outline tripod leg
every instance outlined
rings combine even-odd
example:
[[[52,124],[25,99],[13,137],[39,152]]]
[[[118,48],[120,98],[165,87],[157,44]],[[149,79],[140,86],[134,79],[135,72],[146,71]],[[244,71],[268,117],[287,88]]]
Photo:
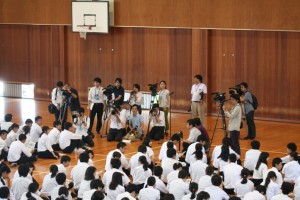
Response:
[[[216,125],[217,127],[219,117],[221,113],[221,110],[219,110],[216,120],[215,124],[212,135],[211,140],[211,144],[212,144],[214,136],[216,129]]]

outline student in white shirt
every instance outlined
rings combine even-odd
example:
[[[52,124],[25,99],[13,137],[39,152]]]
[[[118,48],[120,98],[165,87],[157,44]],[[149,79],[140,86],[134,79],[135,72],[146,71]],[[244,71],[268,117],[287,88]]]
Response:
[[[154,157],[154,153],[151,146],[152,144],[151,139],[149,137],[145,137],[143,143],[141,144],[144,144],[147,148],[147,149],[146,153],[151,160],[153,165],[154,165],[155,161]]]
[[[138,84],[134,84],[133,87],[133,89],[131,93],[130,94],[129,103],[132,108],[133,105],[137,105],[138,111],[138,112],[141,116],[142,111],[141,104],[142,106],[143,100],[143,95],[141,91],[140,93],[140,85]]]
[[[36,143],[34,142],[32,142],[30,134],[30,127],[28,126],[24,126],[22,129],[22,134],[25,134],[26,135],[26,139],[25,143],[24,143],[26,147],[27,147],[29,151],[32,151],[36,149]]]
[[[163,196],[169,192],[166,186],[162,180],[161,179],[161,175],[162,177],[163,170],[161,166],[155,166],[153,170],[153,177],[154,177],[156,181],[155,188],[160,191],[161,195],[162,196]],[[145,187],[146,185],[146,181],[144,186]]]
[[[151,160],[150,159],[146,153],[147,149],[145,145],[140,145],[138,148],[138,152],[130,158],[130,162],[129,160],[130,166],[131,174],[133,174],[133,170],[137,167],[139,166],[139,161],[138,161],[140,156],[145,156],[147,160],[149,166],[151,164]]]
[[[11,143],[17,140],[17,132],[19,128],[19,125],[15,123],[14,122],[8,130],[8,134],[6,140],[5,140],[7,147],[10,147]]]
[[[75,165],[71,171],[71,178],[74,182],[74,190],[78,190],[82,181],[84,178],[87,168],[90,167],[88,164],[89,157],[87,153],[81,153],[79,157],[80,160],[80,164],[79,162],[76,166]]]
[[[42,123],[42,117],[40,116],[36,116],[35,119],[35,123],[33,123],[30,130],[30,134],[31,140],[33,143],[37,143],[40,136],[42,132],[42,127],[41,129]]]
[[[148,178],[147,182],[146,187],[142,189],[139,193],[139,199],[142,200],[159,200],[160,198],[160,192],[156,189],[155,184],[156,186],[156,179],[152,176]]]
[[[85,108],[80,108],[78,111],[79,116],[78,116],[74,119],[74,123],[73,123],[75,128],[76,128],[75,134],[81,135],[82,136],[82,140],[83,144],[87,144],[88,146],[93,147],[94,146],[94,142],[92,138],[92,134],[89,132],[88,131],[90,124],[90,118],[84,115],[85,110],[83,109]]]
[[[178,134],[174,134],[174,136],[173,134],[170,140],[163,143],[160,150],[159,157],[158,157],[160,161],[167,157],[166,154],[168,148],[167,146],[168,142],[174,143],[173,144],[172,146],[176,151],[177,147],[176,145],[179,143],[180,139],[180,136]]]
[[[8,131],[8,130],[11,126],[13,124],[12,119],[13,119],[13,115],[8,113],[9,114],[6,114],[4,118],[5,122],[1,123],[1,130],[4,130]]]
[[[10,188],[11,186],[10,179],[9,174],[10,176],[11,171],[9,167],[5,165],[2,165],[0,168],[0,188],[6,186]]]
[[[55,178],[56,181],[58,185],[53,189],[51,195],[51,199],[55,199],[59,197],[59,191],[62,186],[63,188],[66,181],[66,174],[62,173],[58,173]],[[71,194],[69,193],[67,197],[68,200],[72,200]]]
[[[183,141],[182,146],[183,144],[183,151],[187,151],[188,148],[190,144],[195,143],[193,142],[197,142],[197,139],[200,134],[201,136],[201,134],[200,130],[196,127],[195,128],[196,123],[195,125],[195,120],[193,119],[189,119],[186,124],[187,128],[189,131],[189,135],[188,139]]]
[[[126,174],[128,173],[129,175],[128,170],[130,167],[129,163],[127,159],[124,154],[126,150],[126,143],[122,142],[119,142],[117,145],[117,149],[113,150],[109,152],[106,158],[106,162],[105,169],[107,171],[111,169],[110,164],[110,160],[114,157],[112,157],[114,152],[117,152],[121,154],[120,161],[121,159],[121,166],[123,170]]]
[[[254,170],[252,182],[253,180],[254,184],[255,187],[259,185],[263,182],[263,177],[267,175],[264,174],[267,174],[268,168],[269,153],[265,152],[262,152],[260,155],[257,163]]]
[[[39,193],[38,188],[39,190],[39,185],[36,183],[35,182],[31,183],[28,187],[28,192],[24,192],[22,195],[20,200],[26,200],[30,198],[35,198],[37,200],[44,200],[40,197]]]
[[[82,200],[83,198],[83,193],[90,190],[91,189],[90,186],[91,181],[95,179],[96,175],[96,168],[91,166],[87,168],[85,174],[84,179],[81,181],[80,186],[78,192],[77,198],[78,200]]]
[[[264,182],[260,185],[264,185],[266,188],[266,198],[267,200],[271,200],[273,196],[274,196],[280,193],[280,186],[275,182],[276,180],[276,176],[275,172],[271,171],[270,171],[267,176],[265,182]]]
[[[6,186],[2,186],[4,187],[0,187],[0,200],[5,200],[10,199],[10,189]]]
[[[180,163],[174,163],[173,166],[173,171],[170,172],[167,176],[167,185],[169,186],[172,181],[173,183],[173,181],[178,179],[178,175],[179,173],[182,169],[182,164]]]
[[[280,171],[282,170],[282,161],[281,159],[277,157],[278,158],[274,158],[272,162],[272,168],[270,168],[264,176],[264,181],[265,181],[267,174],[271,171],[275,172],[276,176],[277,177],[275,182],[280,186],[282,185],[283,179],[282,175]]]
[[[60,121],[54,121],[53,124],[53,129],[49,132],[48,136],[51,144],[54,151],[58,151],[61,150],[59,146],[59,139],[61,131],[62,128],[61,123]]]
[[[138,160],[139,166],[134,169],[132,175],[133,181],[132,181],[137,187],[138,191],[142,189],[147,178],[151,176],[152,175],[152,171],[148,168],[148,164],[149,165],[145,156],[140,156]]]
[[[189,185],[189,189],[190,193],[185,195],[185,196],[182,197],[182,200],[196,200],[198,189],[198,184],[194,182],[191,182]]]
[[[205,192],[206,191],[203,191],[199,192],[197,196],[197,200],[209,200],[210,198],[210,197],[209,193]]]
[[[190,193],[189,188],[189,184],[187,183],[188,173],[187,171],[183,169],[183,170],[180,171],[178,175],[178,179],[171,182],[169,186],[168,185],[169,193],[174,194],[175,200],[181,200],[183,196],[189,193]]]
[[[206,188],[210,186],[212,186],[212,184],[211,179],[214,172],[214,168],[211,166],[207,166],[206,170],[205,171],[206,175],[202,176],[199,181],[198,184],[198,191],[201,192],[199,191],[204,191],[205,189]]]
[[[259,157],[261,153],[260,149],[259,151],[260,146],[260,142],[256,140],[252,140],[254,141],[251,141],[251,148],[253,149],[248,150],[245,154],[244,167],[250,170],[250,175],[251,173],[253,174],[254,169]]]
[[[153,125],[149,133],[148,133],[147,137],[150,137],[152,140],[159,141],[159,140],[164,138],[165,123],[165,119],[164,112],[160,111],[159,109],[159,105],[157,104],[153,104],[152,109],[150,113],[149,121],[151,122],[152,120],[153,124]]]
[[[74,133],[74,128],[71,122],[66,122],[64,126],[65,128],[65,130],[61,132],[59,139],[59,145],[63,152],[64,153],[72,153],[75,149],[75,152],[81,153],[84,152],[81,148],[82,145],[81,140],[82,139],[81,135],[75,134]]]
[[[101,192],[102,190],[103,192],[104,186],[104,185],[100,179],[95,179],[91,181],[90,184],[90,190],[83,192],[83,198],[81,199],[86,200],[90,200],[93,194],[97,191]]]
[[[58,185],[55,178],[58,172],[58,167],[55,165],[51,165],[49,171],[49,173],[44,177],[42,185],[41,193],[49,197],[51,197],[52,190]]]
[[[12,163],[16,163],[19,165],[25,163],[37,161],[35,156],[31,154],[27,148],[24,143],[25,143],[26,139],[26,135],[22,134],[19,136],[19,140],[13,142],[10,147],[9,150],[7,160]]]
[[[117,196],[116,200],[122,200],[124,198],[128,198],[130,200],[136,200],[137,190],[136,186],[132,184],[131,184],[127,186],[125,190],[127,191],[123,193],[122,193]],[[84,198],[83,200],[85,200]]]
[[[63,186],[64,187],[60,187],[58,191],[58,198],[55,200],[68,200],[68,197],[70,193],[67,187]]]
[[[300,161],[297,152],[292,152],[290,155],[290,162],[286,163],[283,168],[282,171],[282,172],[284,175],[284,181],[293,183],[297,183],[296,182],[300,176]]]
[[[117,105],[114,110],[113,109],[109,115],[108,120],[109,122],[110,120],[110,128],[107,137],[107,141],[122,141],[123,136],[126,134],[126,128],[125,130],[126,124],[126,120],[127,122],[126,115],[126,110],[124,109],[121,110],[121,106]]]
[[[224,166],[223,170],[224,176],[224,190],[227,194],[232,195],[234,194],[234,189],[236,182],[240,180],[241,178],[241,172],[243,168],[240,165],[236,164],[236,155],[234,154],[230,154],[229,157],[229,164],[225,166]]]
[[[204,191],[209,193],[210,197],[211,200],[218,200],[216,199],[228,200],[229,198],[228,194],[227,194],[221,189],[222,185],[222,178],[218,175],[213,175],[211,179],[212,185],[212,186],[206,188]]]
[[[185,160],[187,163],[191,164],[196,161],[195,156],[193,155],[196,150],[196,148],[201,150],[202,150],[203,154],[202,162],[207,163],[207,159],[205,147],[206,143],[207,140],[205,136],[201,134],[197,137],[197,141],[194,143],[190,144],[187,150]],[[200,146],[201,144],[201,149],[200,148],[199,144]]]
[[[202,161],[203,156],[203,152],[198,150],[199,151],[195,151],[194,155],[196,159],[196,162],[192,163],[189,168],[189,172],[192,180],[192,182],[194,182],[198,183],[201,177],[205,175],[205,171],[208,165]]]
[[[62,81],[58,81],[56,84],[56,88],[53,89],[51,95],[51,101],[52,103],[56,108],[54,115],[55,113],[55,121],[59,121],[60,117],[60,111],[63,104],[63,100],[64,98],[62,90],[63,90],[63,86],[64,86]]]
[[[229,164],[228,161],[230,152],[229,147],[223,145],[221,149],[221,153],[219,157],[218,158],[217,164],[218,168],[218,171],[220,176],[224,177],[224,175],[223,170],[225,166]]]
[[[122,183],[122,173],[116,172],[114,172],[111,182],[109,184],[107,192],[107,200],[114,200],[116,199],[118,195],[125,192],[125,189]]]
[[[26,126],[30,127],[29,128],[29,132],[31,127],[32,127],[33,121],[29,118],[25,120],[25,124],[19,127],[19,130],[17,132],[18,137],[20,134],[25,134],[23,128]]]
[[[292,184],[288,182],[283,182],[282,187],[281,185],[282,193],[280,194],[278,194],[271,198],[273,199],[270,200],[291,200],[293,199],[289,197],[289,195],[293,190],[293,184]],[[295,200],[298,200],[296,197]]]
[[[38,141],[38,148],[37,146],[38,156],[40,158],[53,159],[57,159],[59,158],[59,154],[52,149],[52,144],[51,146],[50,140],[48,136],[48,135],[50,131],[48,126],[43,126],[42,129],[43,132]]]
[[[245,195],[243,199],[244,200],[266,200],[265,196],[266,192],[266,188],[264,186],[260,185],[258,185],[255,189],[254,191],[250,192],[249,192],[246,194]]]
[[[6,161],[7,159],[8,152],[8,148],[5,140],[6,140],[8,132],[5,130],[0,130],[0,164],[2,160]]]
[[[253,182],[249,180],[250,175],[250,171],[246,168],[243,168],[241,172],[242,180],[239,180],[235,185],[234,191],[236,194],[236,196],[242,199],[243,199],[245,194],[254,190],[254,184]]]
[[[287,163],[290,162],[290,155],[292,152],[296,152],[297,150],[297,145],[294,143],[288,143],[287,146],[287,151],[288,155],[281,158],[281,159],[284,165],[285,164]]]
[[[28,188],[32,181],[26,178],[29,172],[29,167],[27,165],[23,164],[19,166],[18,170],[20,177],[16,179],[13,180],[12,185],[12,189],[11,187],[12,193],[13,193],[16,200],[19,200],[23,194],[24,193],[28,191]]]
[[[62,155],[64,156],[61,156],[60,160],[60,164],[57,164],[58,169],[58,173],[62,173],[67,174],[67,172],[66,168],[69,167],[69,166],[71,162],[71,158],[67,155]]]

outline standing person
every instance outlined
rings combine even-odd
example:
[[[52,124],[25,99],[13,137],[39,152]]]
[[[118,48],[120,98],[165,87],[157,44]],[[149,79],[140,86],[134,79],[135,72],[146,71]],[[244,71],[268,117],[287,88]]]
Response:
[[[79,96],[77,90],[73,88],[67,83],[65,83],[64,88],[64,89],[66,92],[66,102],[69,104],[71,113],[73,119],[76,118],[78,110],[80,109],[80,103]]]
[[[160,80],[160,91],[158,92],[159,98],[159,104],[160,110],[164,112],[165,118],[165,132],[168,132],[169,128],[169,123],[168,119],[170,103],[170,93],[168,89],[166,87],[166,82],[162,80],[161,82]]]
[[[206,107],[204,100],[205,100],[205,96],[207,93],[207,86],[203,83],[202,82],[203,77],[199,74],[194,76],[194,85],[192,86],[191,93],[192,97],[191,101],[192,101],[191,107],[192,113],[192,118],[194,118],[199,117],[201,121],[203,126],[206,126],[205,109],[205,105]]]
[[[53,89],[51,94],[51,98],[52,104],[56,106],[55,117],[55,121],[59,121],[60,115],[61,107],[63,103],[63,93],[62,91],[63,87],[63,83],[62,81],[58,81],[56,85],[56,88]]]
[[[89,134],[88,130],[90,126],[90,118],[86,116],[85,116],[84,112],[85,112],[84,108],[80,108],[78,111],[79,113],[74,120],[73,126],[76,128],[75,134],[78,134],[82,136],[82,141],[85,145],[85,143],[91,147],[95,146],[94,145],[94,142],[92,138],[93,137],[92,134]]]
[[[226,106],[223,106],[223,111],[224,109],[225,115],[229,118],[229,122],[228,129],[230,132],[230,136],[232,147],[233,150],[240,155],[241,154],[240,149],[239,139],[240,133],[240,129],[242,114],[241,106],[239,105],[240,101],[240,96],[237,94],[232,94],[230,99],[232,104],[232,107],[230,111],[227,110]]]
[[[94,119],[97,113],[97,123],[96,130],[97,134],[100,134],[100,130],[102,126],[102,120],[103,110],[105,110],[106,105],[106,101],[105,103],[106,98],[104,94],[103,93],[103,87],[101,87],[101,79],[97,77],[97,78],[94,79],[94,87],[91,88],[89,92],[88,99],[88,108],[90,111],[90,126],[88,130],[89,133],[93,132],[92,131],[93,126],[94,122]]]
[[[241,100],[244,104],[244,112],[246,116],[246,119],[248,127],[248,135],[243,139],[254,139],[256,136],[256,129],[254,121],[254,112],[255,110],[253,106],[253,99],[251,94],[249,90],[248,89],[248,85],[245,81],[240,84],[241,90],[244,94],[245,95],[241,97]]]
[[[113,92],[114,98],[109,101],[112,102],[117,106],[117,105],[121,106],[122,105],[124,101],[124,97],[125,93],[124,88],[122,86],[122,79],[120,78],[116,78],[115,81],[115,87]]]
[[[143,96],[141,91],[140,93],[140,85],[138,84],[134,84],[133,86],[133,90],[130,94],[129,102],[132,109],[133,105],[136,105],[138,109],[138,113],[141,114],[142,112],[142,108],[141,106],[143,102]]]

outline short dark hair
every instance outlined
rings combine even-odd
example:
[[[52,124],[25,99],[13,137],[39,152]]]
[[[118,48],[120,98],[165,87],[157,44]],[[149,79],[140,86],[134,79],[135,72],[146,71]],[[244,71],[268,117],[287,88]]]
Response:
[[[170,158],[171,158],[176,155],[176,150],[173,148],[171,148],[167,150],[167,157]]]
[[[60,163],[63,164],[65,162],[70,162],[71,160],[70,156],[66,155],[62,155],[64,156],[61,156]]]
[[[242,82],[238,85],[243,86],[247,89],[248,88],[248,84],[246,82]]]
[[[206,174],[206,175],[211,176],[214,172],[214,167],[210,166],[207,166],[205,170]]]
[[[101,83],[101,79],[98,77],[97,76],[94,80],[94,82],[96,82]]]
[[[203,156],[203,152],[200,150],[198,150],[194,152],[195,156],[197,160],[202,160]]]
[[[112,158],[110,162],[112,168],[119,169],[121,167],[121,163],[120,159],[114,158]]]
[[[2,165],[0,168],[0,176],[1,178],[1,174],[4,172],[9,173],[11,172],[10,168],[6,165]]]
[[[230,197],[229,200],[241,200],[241,198],[239,197]]]
[[[256,185],[256,190],[260,193],[266,194],[266,187],[262,185],[258,185],[257,187]]]
[[[200,118],[194,118],[195,125],[199,126],[200,125],[202,124]]]
[[[69,195],[69,191],[67,187],[63,186],[64,187],[60,187],[58,193],[59,196],[64,195],[67,197]],[[61,199],[63,198],[58,198]]]
[[[174,163],[173,166],[173,170],[178,170],[176,169],[182,168],[182,165],[179,161],[178,163]]]
[[[155,166],[153,171],[153,175],[154,175],[158,177],[162,177],[161,176],[163,172],[163,168],[160,166]]]
[[[138,84],[134,84],[133,87],[138,89],[139,92],[140,90],[140,85]]]
[[[135,104],[131,106],[131,109],[134,107],[138,108],[138,106],[139,105]]]
[[[168,142],[167,143],[167,149],[174,148],[174,143],[170,141]]]
[[[209,193],[208,193],[204,191],[200,191],[202,192],[198,193],[197,198],[197,200],[206,200],[210,198],[210,197]]]
[[[104,200],[105,199],[105,195],[101,192],[99,191],[95,191],[91,197],[91,200]]]
[[[36,122],[42,119],[42,117],[40,116],[36,116],[35,118],[35,122]]]
[[[64,123],[64,127],[67,131],[68,130],[73,126],[71,122],[66,122]]]
[[[86,110],[82,107],[81,106],[78,110],[79,113],[84,113],[85,111]]]
[[[287,148],[291,150],[292,152],[296,152],[297,150],[297,145],[294,143],[288,143],[287,146]]]
[[[32,124],[34,122],[30,119],[26,119],[25,124]]]
[[[193,119],[189,119],[188,121],[187,119],[187,124],[192,125],[194,128],[195,124],[195,120]]]
[[[9,114],[6,114],[4,118],[5,120],[5,122],[10,122],[12,120],[13,116],[14,115],[7,113]]]
[[[117,78],[116,77],[115,82],[120,82],[118,83],[122,84],[122,79],[121,78]]]
[[[222,182],[222,178],[218,175],[213,175],[211,179],[212,185],[216,186],[220,186]]]
[[[142,144],[142,146],[141,144],[138,148],[138,152],[145,153],[147,152],[147,147],[146,146]]]
[[[207,142],[207,137],[206,139],[205,135],[202,134],[198,136],[196,140],[198,142],[203,141]]]
[[[166,194],[165,194],[162,200],[175,200],[175,198],[173,194],[169,193],[168,193]]]
[[[18,139],[20,140],[18,141],[22,141],[26,140],[27,136],[24,134],[20,134]]]
[[[198,74],[193,77],[197,79],[202,83],[203,80],[202,75]]]
[[[53,127],[58,127],[56,126],[61,125],[61,122],[59,121],[54,121],[53,123]]]
[[[272,162],[272,166],[275,167],[275,166],[281,164],[279,163],[283,163],[282,162],[281,158],[277,157],[273,159]]]
[[[171,141],[180,141],[180,136],[177,134],[173,134],[171,138]]]
[[[10,191],[8,187],[6,186],[4,186],[0,188],[0,198],[3,199],[7,199],[10,193]]]
[[[283,194],[287,195],[293,191],[294,187],[291,183],[287,182],[283,182],[281,187],[282,191]]]
[[[62,81],[58,81],[56,84],[57,87],[63,87],[63,85],[64,85]]]
[[[20,177],[27,177],[28,174],[30,170],[28,165],[24,164],[21,164],[18,169],[18,174],[19,172]]]
[[[152,176],[150,176],[147,181],[147,185],[150,186],[154,186],[156,182],[156,179]]]
[[[100,188],[104,188],[104,186],[103,182],[99,179],[95,179],[91,181],[90,186],[91,189],[98,189],[100,186]]]
[[[5,130],[0,130],[0,135],[7,134],[9,133]]]
[[[89,166],[86,170],[84,180],[90,181],[95,179],[94,173],[96,172],[96,168],[92,166]]]
[[[121,157],[121,153],[117,151],[113,152],[112,158],[116,158],[120,159]]]
[[[42,129],[43,134],[44,133],[48,131],[49,130],[49,126],[43,126]]]
[[[88,163],[89,159],[89,155],[85,152],[83,153],[81,153],[79,157],[80,162],[84,163]]]
[[[178,174],[178,178],[179,178],[183,179],[188,177],[189,175],[189,174],[185,169],[181,169],[183,170],[180,170]]]
[[[153,104],[152,107],[152,109],[159,108],[159,104]]]
[[[231,143],[231,142],[230,138],[226,137],[225,136],[222,140],[222,143],[224,146],[228,146],[229,147]]]
[[[252,140],[254,141],[251,141],[251,145],[252,149],[254,149],[258,150],[260,147],[260,142],[256,140]]]
[[[64,173],[58,173],[55,178],[55,179],[58,184],[59,185],[63,185],[65,182],[67,177],[66,176]]]
[[[233,153],[231,154],[229,154],[229,160],[231,163],[235,163],[237,160],[237,156]]]
[[[132,184],[129,184],[126,188],[125,190],[129,193],[135,192],[136,194],[138,190],[136,186],[137,185]]]
[[[237,101],[238,103],[242,102],[240,100],[240,95],[238,94],[231,94],[230,97]]]
[[[126,143],[122,142],[119,142],[117,145],[117,149],[123,148],[126,147]]]

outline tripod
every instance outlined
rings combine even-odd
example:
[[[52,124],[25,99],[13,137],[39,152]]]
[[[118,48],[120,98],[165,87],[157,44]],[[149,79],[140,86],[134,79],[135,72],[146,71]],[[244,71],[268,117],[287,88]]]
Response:
[[[217,123],[218,125],[218,120],[221,115],[222,118],[222,128],[218,128],[221,129],[223,129],[224,133],[224,137],[227,137],[228,135],[227,131],[227,127],[225,118],[225,114],[223,108],[224,102],[222,102],[224,101],[220,102],[218,115],[217,116],[213,132],[211,139],[211,144],[212,144],[216,129]]]
[[[107,137],[108,129],[108,117],[110,113],[112,108],[113,108],[113,103],[110,103],[108,99],[106,103],[106,108],[103,112],[103,116],[102,118],[103,122],[103,126],[100,134],[100,138],[104,138]],[[105,128],[105,132],[104,134],[104,130]]]

